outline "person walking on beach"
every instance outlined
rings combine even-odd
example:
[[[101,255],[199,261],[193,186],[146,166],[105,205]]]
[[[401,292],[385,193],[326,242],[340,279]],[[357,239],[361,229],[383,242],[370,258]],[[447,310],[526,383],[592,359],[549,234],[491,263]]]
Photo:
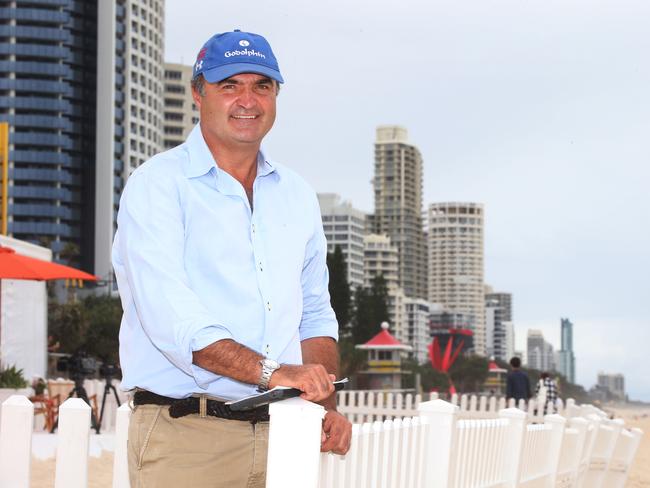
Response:
[[[113,250],[113,262],[124,311],[120,332],[120,358],[123,371],[122,388],[134,392],[128,449],[131,487],[264,487],[268,436],[268,406],[245,412],[232,412],[223,401],[238,399],[279,385],[299,388],[304,399],[321,403],[327,410],[323,423],[322,450],[343,454],[350,448],[351,425],[336,409],[333,381],[338,373],[338,325],[330,303],[325,241],[316,194],[293,170],[269,160],[260,150],[261,141],[274,124],[279,86],[284,82],[276,59],[265,37],[239,30],[213,35],[199,51],[193,70],[192,93],[201,119],[183,144],[153,157],[131,174],[121,198]]]
[[[548,412],[553,413],[555,410],[558,397],[557,386],[555,381],[548,372],[542,372],[539,380],[537,384],[535,393],[538,407],[543,404],[544,413]]]
[[[517,403],[522,399],[526,401],[531,397],[529,378],[525,372],[521,370],[521,360],[517,357],[510,358],[510,363],[512,370],[507,374],[506,389],[506,399],[514,398]]]

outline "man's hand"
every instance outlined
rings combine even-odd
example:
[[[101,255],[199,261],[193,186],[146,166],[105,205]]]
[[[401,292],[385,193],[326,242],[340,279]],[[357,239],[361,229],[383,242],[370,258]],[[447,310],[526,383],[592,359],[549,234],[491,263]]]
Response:
[[[324,366],[320,364],[292,365],[283,364],[280,368],[273,372],[269,384],[269,388],[273,388],[277,386],[284,386],[296,388],[303,392],[300,397],[306,400],[314,402],[319,402],[324,400],[331,396],[334,392],[334,387],[333,383],[336,379],[334,375],[328,373]]]
[[[345,455],[348,451],[350,447],[352,432],[352,425],[343,415],[333,410],[327,412],[323,421],[323,429],[321,447],[321,452],[327,452],[331,451],[336,454]]]

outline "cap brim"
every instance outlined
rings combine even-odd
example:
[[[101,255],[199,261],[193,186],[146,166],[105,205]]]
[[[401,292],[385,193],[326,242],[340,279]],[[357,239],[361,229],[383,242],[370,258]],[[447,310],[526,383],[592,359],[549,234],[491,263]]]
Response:
[[[219,82],[229,77],[243,73],[253,73],[267,76],[281,83],[285,83],[279,71],[273,69],[259,64],[247,63],[234,63],[205,70],[202,73],[205,79],[210,83],[214,83]]]

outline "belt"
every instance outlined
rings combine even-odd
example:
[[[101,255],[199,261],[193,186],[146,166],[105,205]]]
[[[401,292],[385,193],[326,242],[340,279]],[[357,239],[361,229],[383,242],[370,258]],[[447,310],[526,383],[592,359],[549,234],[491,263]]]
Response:
[[[144,390],[139,390],[134,393],[133,400],[134,406],[149,404],[158,405],[169,405],[169,413],[171,418],[178,418],[192,414],[200,414],[201,417],[212,416],[232,420],[247,421],[254,424],[258,422],[269,421],[268,405],[261,406],[249,411],[232,411],[228,405],[221,401],[207,399],[205,396],[195,396],[182,399],[176,399],[160,395]]]

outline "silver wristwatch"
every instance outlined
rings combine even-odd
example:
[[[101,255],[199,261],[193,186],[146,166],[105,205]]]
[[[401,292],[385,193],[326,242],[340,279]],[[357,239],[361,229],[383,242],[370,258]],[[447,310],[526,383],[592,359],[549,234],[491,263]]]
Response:
[[[280,368],[282,366],[277,361],[267,358],[260,360],[259,362],[262,367],[262,370],[258,385],[258,391],[267,391],[269,388],[269,383],[273,372]]]

